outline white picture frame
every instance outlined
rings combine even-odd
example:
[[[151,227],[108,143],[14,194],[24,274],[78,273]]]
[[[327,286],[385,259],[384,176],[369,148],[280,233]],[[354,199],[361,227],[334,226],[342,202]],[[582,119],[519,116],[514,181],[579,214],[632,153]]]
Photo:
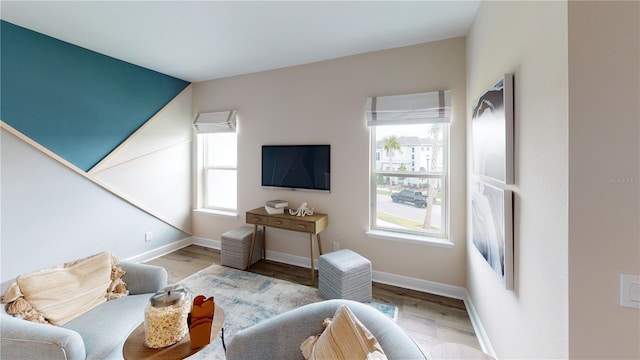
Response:
[[[514,91],[513,74],[504,74],[495,84],[479,97],[472,109],[472,128],[473,170],[476,175],[490,178],[504,184],[514,184]]]
[[[512,290],[514,285],[514,250],[513,227],[513,198],[512,191],[499,188],[475,179],[472,182],[471,200],[472,238],[473,245],[479,252],[507,290]]]

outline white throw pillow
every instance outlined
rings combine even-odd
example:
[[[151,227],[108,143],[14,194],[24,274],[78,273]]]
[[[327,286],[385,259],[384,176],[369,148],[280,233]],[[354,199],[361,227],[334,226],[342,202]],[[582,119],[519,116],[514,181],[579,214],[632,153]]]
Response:
[[[23,297],[53,325],[62,325],[80,315],[101,304],[107,300],[106,295],[112,281],[111,279],[112,267],[117,261],[110,252],[103,252],[85,258],[51,268],[41,270],[31,273],[21,275],[16,278],[16,282]]]
[[[356,317],[347,305],[341,305],[336,312],[332,320],[321,335],[309,337],[301,346],[301,350],[305,359],[309,360],[332,359],[336,360],[341,359],[358,359],[387,360],[386,356],[377,340],[371,333]]]

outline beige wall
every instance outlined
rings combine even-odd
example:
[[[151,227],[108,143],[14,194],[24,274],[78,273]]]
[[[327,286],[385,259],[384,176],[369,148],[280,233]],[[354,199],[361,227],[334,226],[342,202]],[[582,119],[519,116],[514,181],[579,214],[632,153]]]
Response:
[[[226,231],[244,223],[246,210],[262,206],[268,199],[285,199],[295,208],[305,201],[319,212],[329,214],[329,226],[322,234],[324,250],[331,249],[332,241],[340,241],[341,247],[356,250],[373,261],[373,270],[462,287],[465,283],[465,161],[465,112],[466,100],[465,77],[465,39],[459,38],[450,40],[359,55],[305,65],[193,84],[193,113],[237,108],[239,120],[238,134],[239,152],[238,162],[239,190],[238,206],[241,216],[237,219],[226,219],[203,214],[194,214],[194,236],[216,240]],[[366,97],[427,91],[451,88],[453,95],[453,121],[451,135],[451,239],[455,244],[454,249],[448,249],[370,238],[365,235],[369,222],[369,132],[364,120],[364,109]],[[263,189],[260,185],[260,150],[262,144],[291,144],[326,143],[332,146],[331,194]],[[308,259],[308,239],[305,235],[269,229],[268,250]]]
[[[640,275],[640,20],[640,6],[638,2],[571,2],[569,4],[569,250],[569,354],[571,358],[640,359],[640,310],[618,306],[618,278],[620,273]]]
[[[217,240],[223,232],[244,223],[244,211],[261,205],[265,200],[283,198],[295,207],[304,201],[329,214],[330,224],[322,239],[326,250],[334,240],[373,259],[374,270],[458,286],[466,286],[498,358],[640,358],[640,311],[618,306],[618,274],[640,274],[640,150],[637,142],[640,137],[639,3],[561,2],[483,2],[466,40],[457,39],[355,56],[295,67],[194,84],[194,112],[239,109],[239,208],[241,215],[237,220],[198,214],[194,215],[194,236]],[[452,127],[451,240],[457,245],[451,250],[367,238],[364,233],[368,226],[368,194],[369,136],[361,116],[367,96],[445,89],[454,90],[454,121]],[[472,176],[466,156],[471,145],[466,136],[471,115],[465,112],[479,95],[503,73],[515,73],[515,184],[505,187],[514,191],[515,289],[505,290],[472,245],[464,242],[470,232],[466,212],[466,189]],[[259,187],[260,145],[279,143],[328,143],[332,145],[332,194],[266,190]],[[296,257],[308,257],[308,242],[300,235],[272,230],[269,249]],[[596,91],[603,86],[613,90]]]
[[[568,269],[567,210],[568,162],[567,157],[568,117],[567,70],[567,4],[562,2],[482,2],[467,39],[467,108],[504,73],[514,73],[515,88],[515,184],[505,187],[514,191],[514,218],[515,264],[514,291],[505,290],[472,243],[468,243],[467,289],[497,356],[501,358],[566,358],[568,354],[567,293]],[[467,231],[470,239],[471,224],[469,218]]]

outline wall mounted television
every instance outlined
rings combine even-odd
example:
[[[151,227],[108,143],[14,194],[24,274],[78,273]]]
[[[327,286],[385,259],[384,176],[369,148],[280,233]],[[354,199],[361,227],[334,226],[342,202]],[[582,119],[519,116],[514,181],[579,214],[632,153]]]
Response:
[[[262,145],[262,187],[271,188],[284,188],[294,190],[302,190],[330,192],[330,145]]]

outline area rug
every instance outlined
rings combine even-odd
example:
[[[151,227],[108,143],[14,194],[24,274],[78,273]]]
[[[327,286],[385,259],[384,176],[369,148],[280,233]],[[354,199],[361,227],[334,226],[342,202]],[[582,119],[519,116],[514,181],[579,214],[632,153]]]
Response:
[[[324,300],[320,297],[317,288],[307,286],[214,264],[185,279],[180,282],[193,296],[197,295],[214,296],[216,305],[224,309],[225,313],[224,334],[225,342],[229,342],[232,337],[239,331],[257,323],[300,306]],[[225,359],[224,351],[220,337],[208,346],[188,359]],[[391,318],[397,317],[397,307],[381,303],[369,304]]]
[[[397,306],[376,302],[370,302],[372,303],[368,303],[368,305],[376,309],[384,314],[388,317],[395,321],[397,321],[398,317],[398,314],[399,310]]]

